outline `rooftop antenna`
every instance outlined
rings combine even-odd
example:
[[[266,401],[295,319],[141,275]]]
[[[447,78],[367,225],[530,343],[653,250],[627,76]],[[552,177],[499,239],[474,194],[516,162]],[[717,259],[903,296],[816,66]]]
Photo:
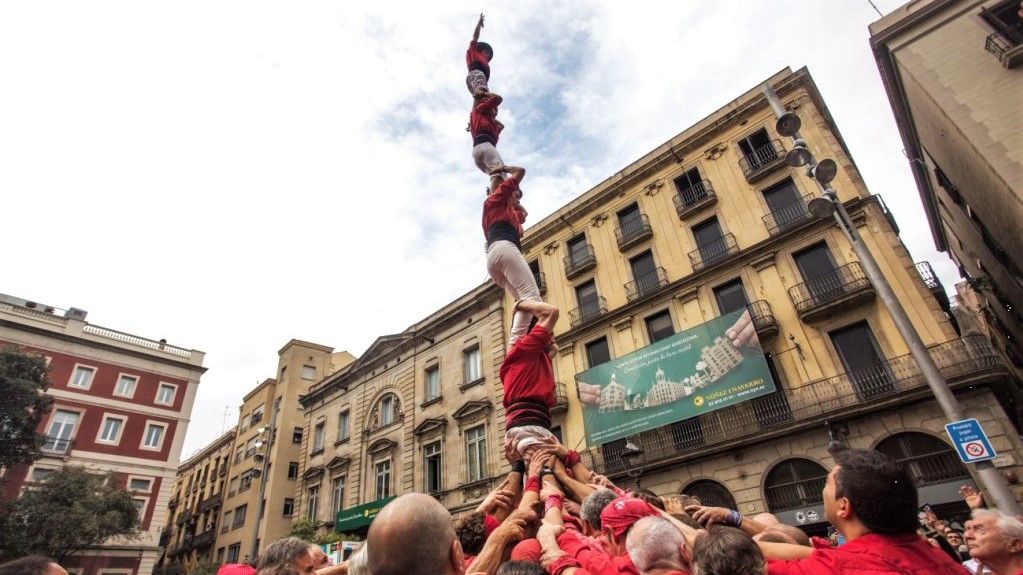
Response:
[[[227,405],[224,412],[222,430],[222,434],[226,433],[227,427],[228,418],[230,413],[230,405]]]
[[[883,18],[884,16],[874,3],[872,0],[866,0],[877,13],[879,16]]]

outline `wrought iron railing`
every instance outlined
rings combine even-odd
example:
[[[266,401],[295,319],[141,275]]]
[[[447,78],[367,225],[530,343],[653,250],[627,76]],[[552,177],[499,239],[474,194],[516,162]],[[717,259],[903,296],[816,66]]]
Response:
[[[596,259],[593,247],[587,244],[583,249],[578,252],[571,253],[564,258],[565,273],[567,278],[571,278],[578,274],[591,268],[596,265]]]
[[[50,455],[56,455],[60,456],[67,455],[73,447],[74,441],[70,439],[65,439],[53,436],[47,436],[43,444],[40,449],[44,453]]]
[[[916,263],[915,266],[926,286],[932,290],[944,290],[943,286],[933,270],[929,262],[925,261]]]
[[[193,516],[192,512],[187,509],[180,514],[179,514],[175,522],[177,525],[181,525],[189,521]]]
[[[986,51],[990,52],[998,58],[1000,62],[1003,62],[1006,54],[1018,46],[1023,42],[1023,25],[1018,24],[995,32],[986,37],[985,46]]]
[[[637,217],[634,217],[623,223],[615,230],[616,239],[619,249],[623,249],[636,243],[652,236],[652,228],[646,215],[641,214]]]
[[[677,457],[681,454],[761,436],[768,431],[817,422],[863,409],[873,402],[886,401],[907,393],[923,391],[927,384],[915,359],[909,354],[885,360],[875,368],[836,375],[734,405],[681,422],[639,434],[635,441],[644,451],[647,464]],[[932,346],[927,349],[943,376],[952,384],[967,382],[1001,366],[1001,360],[985,336],[977,334]],[[605,474],[623,469],[620,453],[625,443],[610,442],[587,451],[595,469]],[[941,470],[936,461],[931,461],[932,468]]]
[[[783,163],[786,150],[780,141],[775,139],[768,144],[754,150],[749,154],[740,159],[738,164],[747,180],[751,181],[761,175],[765,174],[772,168]]]
[[[808,202],[813,198],[813,194],[808,194],[795,201],[770,212],[762,217],[770,236],[780,235],[786,231],[803,223],[814,218],[809,212],[807,208]]]
[[[859,262],[852,262],[834,270],[821,274],[793,287],[788,290],[789,295],[798,313],[803,314],[848,295],[869,288],[870,284]]]
[[[948,451],[899,459],[899,462],[908,467],[913,475],[917,486],[922,486],[959,480],[969,478],[969,474],[954,451]]]
[[[193,549],[207,546],[212,544],[215,540],[216,530],[214,527],[194,536],[191,541],[191,546]]]
[[[779,485],[769,486],[764,487],[765,496],[769,509],[776,512],[821,504],[823,500],[822,491],[826,482],[826,477],[814,478]]]
[[[574,309],[569,312],[570,323],[573,328],[578,327],[598,318],[607,313],[606,301],[604,297],[598,297],[582,303],[579,307]]]
[[[197,513],[201,513],[213,508],[218,507],[222,504],[222,495],[218,493],[202,500],[201,500],[197,506]]]
[[[772,310],[769,304],[766,300],[757,300],[746,305],[750,311],[752,321],[757,332],[762,333],[778,331],[778,325]]]
[[[658,291],[669,284],[666,271],[663,267],[657,267],[652,272],[644,274],[638,277],[624,286],[626,290],[627,298],[630,303]]]
[[[728,233],[715,240],[705,243],[695,250],[689,252],[688,256],[691,262],[694,271],[700,271],[717,263],[722,261],[728,257],[739,252],[734,234]]]
[[[545,276],[543,272],[535,272],[533,275],[537,285],[540,294],[543,295],[547,292],[547,286]]]
[[[556,401],[554,405],[551,409],[551,413],[560,413],[568,410],[568,399],[565,382],[556,381],[555,384],[555,393]]]
[[[689,213],[705,205],[713,203],[716,199],[716,195],[709,180],[702,180],[695,183],[691,186],[683,190],[679,190],[673,198],[673,200],[677,213],[680,218]]]

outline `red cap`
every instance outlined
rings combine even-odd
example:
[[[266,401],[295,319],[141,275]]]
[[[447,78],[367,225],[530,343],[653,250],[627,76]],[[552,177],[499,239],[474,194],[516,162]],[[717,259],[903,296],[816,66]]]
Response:
[[[519,561],[524,561],[540,563],[542,548],[540,542],[534,538],[529,539],[525,539],[516,544],[511,553],[510,560]]]
[[[600,517],[602,526],[611,529],[616,538],[620,538],[635,522],[644,517],[661,515],[658,511],[643,500],[630,497],[619,497],[606,506],[601,512]]]
[[[257,569],[244,564],[232,564],[225,564],[220,567],[216,575],[255,575]]]

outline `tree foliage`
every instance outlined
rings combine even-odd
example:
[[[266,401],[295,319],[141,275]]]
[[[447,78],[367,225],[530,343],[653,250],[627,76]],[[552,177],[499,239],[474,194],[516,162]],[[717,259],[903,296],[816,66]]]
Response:
[[[290,535],[306,541],[311,541],[315,538],[317,529],[314,523],[306,519],[301,519],[293,522]]]
[[[19,464],[29,464],[41,457],[40,449],[46,436],[36,431],[40,423],[50,410],[54,399],[44,393],[49,388],[48,368],[44,357],[8,346],[0,349],[0,435],[0,468],[10,467]]]
[[[113,485],[113,477],[109,474],[97,474],[77,466],[67,466],[54,472],[27,490],[16,500],[3,502],[3,507],[0,511],[0,553],[7,556],[39,554],[53,558],[59,563],[75,551],[98,545],[113,537],[120,537],[130,541],[139,535],[139,519],[135,504],[127,491]]]

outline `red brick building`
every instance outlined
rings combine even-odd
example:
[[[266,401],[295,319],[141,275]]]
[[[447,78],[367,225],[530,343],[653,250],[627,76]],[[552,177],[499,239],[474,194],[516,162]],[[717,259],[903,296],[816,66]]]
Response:
[[[69,463],[114,474],[117,481],[131,492],[139,508],[142,536],[132,541],[108,541],[104,545],[75,554],[63,564],[72,575],[149,575],[161,551],[158,543],[199,380],[203,371],[204,353],[86,323],[87,312],[74,308],[66,310],[0,294],[0,346],[12,345],[44,355],[49,362],[51,387],[48,392],[54,399],[53,409],[44,419],[39,430],[47,435],[43,457],[30,466],[19,466],[4,470],[3,498],[16,498],[26,485]]]

